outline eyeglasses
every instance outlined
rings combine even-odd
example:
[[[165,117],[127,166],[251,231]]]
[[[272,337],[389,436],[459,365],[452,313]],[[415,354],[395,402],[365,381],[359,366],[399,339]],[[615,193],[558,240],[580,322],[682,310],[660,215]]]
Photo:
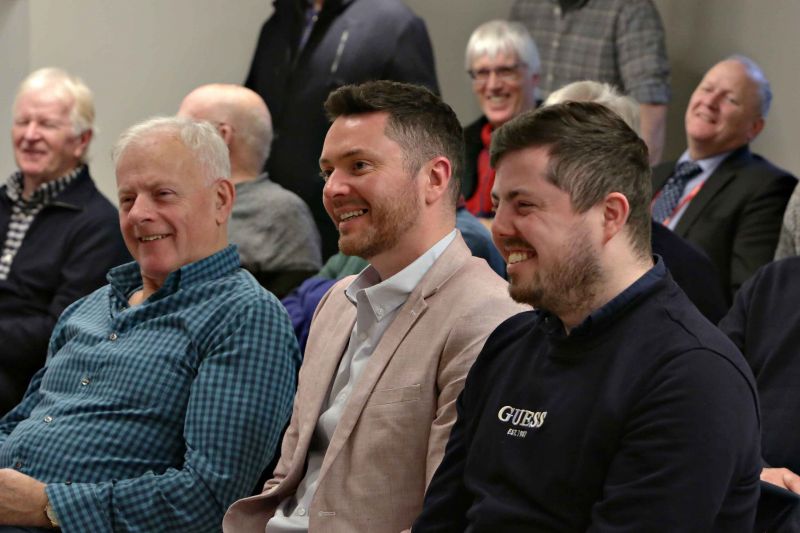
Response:
[[[494,68],[482,68],[477,70],[471,69],[467,71],[467,72],[475,84],[482,85],[487,82],[492,72],[501,80],[509,82],[516,81],[519,75],[519,68],[526,65],[523,63],[514,63],[516,64],[499,66]]]

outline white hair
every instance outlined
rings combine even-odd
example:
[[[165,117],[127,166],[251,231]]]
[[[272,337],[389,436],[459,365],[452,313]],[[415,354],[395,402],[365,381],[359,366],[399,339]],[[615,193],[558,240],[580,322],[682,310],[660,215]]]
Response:
[[[486,22],[477,27],[470,36],[465,53],[465,65],[467,70],[471,69],[474,61],[483,56],[493,59],[500,53],[512,53],[535,74],[540,73],[540,56],[536,45],[525,27],[519,22],[498,19]]]
[[[156,134],[171,134],[181,141],[184,146],[191,151],[202,168],[209,183],[219,178],[230,178],[230,163],[228,149],[224,141],[214,126],[206,121],[195,121],[190,119],[178,117],[154,117],[132,126],[122,133],[112,151],[112,159],[116,165],[128,147],[140,140]]]
[[[37,70],[29,74],[20,84],[16,93],[12,109],[16,108],[19,98],[26,92],[37,89],[49,89],[65,103],[70,103],[70,123],[73,133],[77,136],[87,131],[92,130],[95,117],[95,112],[92,92],[80,78],[72,75],[62,69],[53,67],[45,67]],[[88,156],[88,149],[81,155],[81,161],[85,163]]]
[[[640,115],[638,102],[631,97],[622,94],[609,84],[586,80],[571,83],[550,94],[542,106],[553,105],[568,101],[593,102],[604,105],[622,118],[630,128],[640,135]]]

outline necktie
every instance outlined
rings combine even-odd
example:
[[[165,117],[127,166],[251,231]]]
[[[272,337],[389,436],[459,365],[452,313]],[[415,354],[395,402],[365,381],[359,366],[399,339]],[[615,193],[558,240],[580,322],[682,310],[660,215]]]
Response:
[[[655,221],[662,223],[672,216],[673,212],[678,205],[684,189],[687,183],[694,177],[702,172],[702,168],[697,163],[690,161],[685,161],[678,164],[673,174],[664,185],[653,206],[652,216]]]

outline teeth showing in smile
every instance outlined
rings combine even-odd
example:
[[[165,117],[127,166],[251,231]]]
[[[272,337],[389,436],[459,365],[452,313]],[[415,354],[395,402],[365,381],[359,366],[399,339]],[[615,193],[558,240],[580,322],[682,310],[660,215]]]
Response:
[[[161,234],[157,234],[159,235],[152,235],[139,237],[139,240],[143,242],[148,242],[157,240],[165,238],[168,235]]]
[[[508,261],[509,265],[523,261],[533,256],[533,252],[513,252],[509,254]]]
[[[351,219],[362,215],[366,213],[366,210],[357,210],[344,213],[339,215],[340,222],[344,222]]]

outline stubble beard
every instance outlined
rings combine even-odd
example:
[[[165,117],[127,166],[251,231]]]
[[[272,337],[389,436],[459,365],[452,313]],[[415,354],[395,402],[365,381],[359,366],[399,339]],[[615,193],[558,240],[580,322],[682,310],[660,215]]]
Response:
[[[340,236],[338,242],[340,251],[344,254],[350,256],[357,256],[367,260],[395,247],[405,233],[411,229],[418,222],[421,209],[421,203],[411,180],[406,189],[399,192],[395,200],[383,200],[379,203],[374,202],[370,207],[369,214],[372,219],[371,223],[361,235]]]
[[[509,286],[509,294],[515,301],[548,311],[560,317],[571,315],[583,310],[592,308],[603,279],[602,269],[586,235],[582,235],[570,246],[571,252],[544,272],[540,269],[533,273],[533,277],[527,284],[521,280],[515,281],[512,275]]]

